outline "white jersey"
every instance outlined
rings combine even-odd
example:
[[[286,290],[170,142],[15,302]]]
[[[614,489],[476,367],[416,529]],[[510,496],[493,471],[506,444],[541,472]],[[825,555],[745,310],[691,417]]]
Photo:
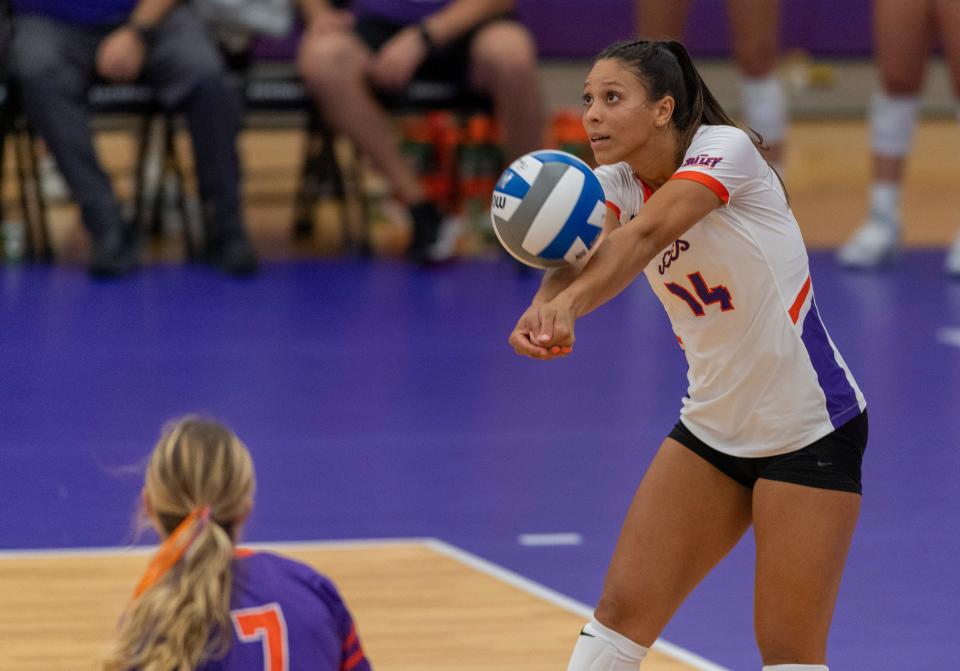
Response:
[[[793,451],[812,443],[858,415],[866,406],[864,397],[824,327],[816,307],[804,241],[779,181],[744,131],[731,126],[702,126],[696,133],[680,167],[671,178],[697,181],[715,192],[724,202],[659,254],[645,267],[645,275],[667,312],[688,363],[688,393],[681,410],[682,422],[695,436],[713,448],[738,457],[764,457]],[[635,217],[652,192],[625,163],[596,168],[608,203],[622,225]]]

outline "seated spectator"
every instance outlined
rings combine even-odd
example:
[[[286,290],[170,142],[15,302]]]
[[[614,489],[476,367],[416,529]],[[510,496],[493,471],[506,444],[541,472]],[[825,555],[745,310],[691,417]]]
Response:
[[[102,669],[112,671],[145,670],[256,671],[309,668],[318,671],[370,671],[350,614],[332,582],[306,565],[269,553],[235,549],[235,543],[253,505],[254,471],[249,451],[231,431],[219,423],[189,416],[168,426],[149,458],[142,495],[143,514],[164,540],[138,585]]]
[[[139,249],[137,232],[123,216],[107,175],[96,158],[86,104],[88,90],[98,77],[109,82],[132,82],[140,80],[154,86],[163,105],[184,114],[192,137],[198,182],[206,228],[206,260],[227,272],[239,274],[254,272],[257,263],[244,229],[239,190],[240,173],[236,144],[242,110],[238,96],[230,89],[216,45],[190,9],[175,0],[12,0],[14,15],[13,56],[28,118],[44,138],[80,207],[93,244],[89,270],[96,275],[123,275],[138,266]]]
[[[373,92],[393,93],[403,91],[413,78],[459,82],[472,90],[490,95],[503,126],[509,159],[542,146],[543,104],[540,90],[534,41],[528,30],[512,18],[513,0],[355,0],[346,10],[335,8],[329,0],[299,0],[306,24],[299,55],[299,70],[321,111],[333,128],[351,140],[385,176],[398,198],[408,205],[414,229],[408,253],[415,261],[428,262],[443,254],[437,242],[442,222],[436,204],[428,201],[412,167],[403,159],[391,121]]]

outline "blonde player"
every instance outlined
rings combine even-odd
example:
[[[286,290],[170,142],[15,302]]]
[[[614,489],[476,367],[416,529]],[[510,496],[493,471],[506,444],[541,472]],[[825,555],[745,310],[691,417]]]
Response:
[[[764,156],[782,174],[783,145],[787,128],[787,102],[783,84],[775,73],[779,47],[780,0],[727,0],[727,8],[733,40],[733,52],[739,75],[743,115],[748,125],[762,137],[766,146],[762,150]],[[634,0],[638,35],[648,39],[680,39],[689,14],[690,0]]]
[[[960,4],[954,0],[919,0],[912,2],[897,0],[874,0],[874,34],[882,88],[874,94],[871,107],[872,183],[869,196],[869,214],[866,221],[838,252],[838,262],[850,268],[874,268],[890,262],[898,253],[901,235],[900,199],[904,168],[917,119],[918,100],[934,33],[938,32],[944,43],[944,53],[951,72],[955,94],[960,96]],[[960,279],[960,234],[946,255],[945,270],[949,275]]]
[[[316,671],[370,671],[370,667],[359,642],[352,619],[332,582],[306,565],[272,554],[236,549],[235,540],[253,505],[254,481],[253,465],[247,449],[229,429],[218,423],[192,416],[169,425],[150,456],[143,492],[143,511],[164,541],[136,589],[102,669],[114,671],[293,671],[301,668]]]
[[[753,524],[757,544],[755,628],[765,671],[825,671],[828,632],[847,552],[861,506],[860,466],[868,429],[864,398],[820,320],[801,234],[781,183],[750,138],[721,110],[680,43],[639,41],[613,44],[599,55],[584,84],[583,117],[608,202],[604,240],[581,272],[571,266],[549,272],[509,338],[517,353],[542,360],[568,355],[574,345],[574,322],[618,294],[643,272],[665,308],[689,365],[689,388],[677,423],[645,473],[627,515],[593,619],[582,629],[568,671],[634,671],[683,599]]]

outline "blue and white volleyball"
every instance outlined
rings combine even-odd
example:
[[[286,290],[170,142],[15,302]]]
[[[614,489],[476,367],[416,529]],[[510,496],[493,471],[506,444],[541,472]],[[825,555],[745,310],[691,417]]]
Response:
[[[492,194],[491,216],[494,232],[505,249],[515,258],[526,265],[543,269],[574,263],[586,256],[602,229],[606,208],[602,186],[590,167],[578,157],[562,151],[538,150],[520,157],[503,172]]]

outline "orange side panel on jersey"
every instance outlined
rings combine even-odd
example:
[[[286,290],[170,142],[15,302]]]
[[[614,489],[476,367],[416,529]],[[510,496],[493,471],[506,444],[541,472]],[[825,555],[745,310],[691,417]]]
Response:
[[[611,201],[607,200],[606,205],[615,215],[618,221],[620,220],[621,212],[620,208],[615,204]]]
[[[789,310],[790,317],[793,323],[796,324],[799,317],[800,311],[805,301],[811,286],[811,279],[809,275],[806,280]]]
[[[723,184],[713,177],[704,173],[695,171],[686,171],[675,173],[670,179],[684,179],[697,182],[712,190],[720,199],[723,203],[727,203],[729,199],[729,194],[726,188]]]

